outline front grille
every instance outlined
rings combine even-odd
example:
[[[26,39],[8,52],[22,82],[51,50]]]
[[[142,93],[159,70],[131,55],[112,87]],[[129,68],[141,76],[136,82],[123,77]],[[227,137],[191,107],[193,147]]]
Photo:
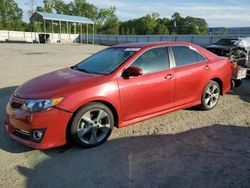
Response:
[[[15,129],[13,133],[15,135],[23,139],[28,140],[30,139],[31,133],[30,132],[18,129]]]

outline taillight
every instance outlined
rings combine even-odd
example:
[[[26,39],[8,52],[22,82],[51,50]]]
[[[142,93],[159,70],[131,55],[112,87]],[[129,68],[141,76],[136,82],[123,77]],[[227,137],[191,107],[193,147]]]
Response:
[[[232,74],[233,78],[235,76],[237,76],[238,68],[238,64],[235,62],[231,62],[231,66]]]

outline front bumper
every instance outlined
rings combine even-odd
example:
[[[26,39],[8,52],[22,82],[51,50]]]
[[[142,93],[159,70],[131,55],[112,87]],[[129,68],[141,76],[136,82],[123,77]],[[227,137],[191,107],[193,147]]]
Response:
[[[68,123],[73,113],[66,112],[62,110],[54,108],[39,112],[35,113],[30,113],[20,109],[11,109],[8,105],[6,108],[7,115],[6,120],[6,128],[10,136],[17,141],[30,147],[37,149],[46,149],[61,146],[66,144],[66,131]],[[33,132],[36,130],[42,130],[44,133],[40,141],[38,141],[33,139]]]

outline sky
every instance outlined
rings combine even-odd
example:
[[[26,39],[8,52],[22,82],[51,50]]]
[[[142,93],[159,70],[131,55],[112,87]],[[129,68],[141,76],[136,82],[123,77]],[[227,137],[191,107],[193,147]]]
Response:
[[[250,4],[249,0],[88,0],[86,1],[93,4],[99,8],[108,8],[111,6],[116,6],[116,13],[119,19],[123,21],[135,18],[141,17],[149,13],[156,12],[160,13],[160,17],[165,17],[170,18],[174,12],[179,12],[182,17],[191,16],[196,17],[205,18],[210,28],[211,27],[245,27],[250,26]],[[28,16],[26,11],[30,9],[29,0],[15,0],[24,11],[24,20],[28,22]],[[36,0],[36,6],[42,6],[42,0]],[[65,2],[69,2],[71,0],[65,0]]]

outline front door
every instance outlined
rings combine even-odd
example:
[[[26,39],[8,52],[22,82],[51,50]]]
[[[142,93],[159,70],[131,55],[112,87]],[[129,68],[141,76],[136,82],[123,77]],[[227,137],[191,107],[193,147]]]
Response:
[[[166,47],[160,47],[151,49],[145,52],[136,59],[130,66],[139,67],[143,70],[143,75],[127,79],[121,77],[117,79],[120,91],[120,99],[122,107],[123,119],[125,121],[140,117],[165,110],[173,107],[174,101],[175,87],[175,83],[174,70],[170,68],[170,64],[169,59],[168,52]]]

